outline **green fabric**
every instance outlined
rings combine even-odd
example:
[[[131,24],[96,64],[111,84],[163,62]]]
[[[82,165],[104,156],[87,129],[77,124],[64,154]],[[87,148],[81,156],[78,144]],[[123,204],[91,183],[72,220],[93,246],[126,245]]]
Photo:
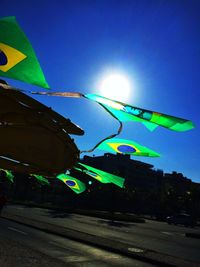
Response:
[[[102,183],[112,183],[122,188],[123,188],[125,179],[121,177],[108,173],[87,165],[86,164],[78,163],[78,165],[82,165],[79,167],[79,166],[74,167],[74,169],[81,171],[85,173],[91,177],[97,180]]]
[[[127,154],[135,156],[157,157],[158,157],[161,155],[150,149],[140,145],[137,143],[133,141],[129,140],[113,138],[114,139],[109,139],[103,142],[97,147],[98,149],[107,151],[112,153],[114,152],[123,154]]]
[[[49,88],[42,71],[33,49],[30,43],[18,24],[15,17],[7,17],[0,19],[0,76],[11,78],[46,88]],[[19,56],[19,62],[17,61]]]
[[[77,179],[69,175],[65,174],[59,174],[58,176],[57,174],[57,179],[61,180],[62,181],[71,189],[76,193],[79,194],[85,191],[86,189],[86,187],[84,183]]]
[[[41,184],[45,184],[50,185],[49,181],[47,181],[49,180],[44,177],[40,175],[35,174],[31,174],[31,176],[35,177]]]
[[[145,125],[146,128],[151,131],[155,130],[158,126],[157,124],[149,122],[150,121],[145,121],[145,120],[133,115],[126,113],[122,111],[111,108],[105,105],[100,104],[108,111],[108,112],[120,121],[123,122],[131,121],[140,122],[144,125]]]
[[[190,130],[195,127],[194,126],[192,122],[188,120],[168,115],[152,111],[139,108],[125,104],[124,103],[112,100],[95,94],[86,94],[85,97],[92,100],[97,102],[105,108],[109,113],[120,121],[135,121],[143,123],[146,127],[152,131],[153,130],[158,126],[160,126],[176,131],[185,131]]]
[[[6,176],[10,182],[11,181],[13,184],[14,180],[14,176],[11,171],[3,169],[0,169],[0,170],[5,172]]]

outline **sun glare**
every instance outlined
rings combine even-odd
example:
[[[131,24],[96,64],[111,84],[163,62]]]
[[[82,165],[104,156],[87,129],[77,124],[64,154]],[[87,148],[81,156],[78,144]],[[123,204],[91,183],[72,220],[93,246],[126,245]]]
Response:
[[[100,83],[99,89],[102,96],[104,96],[115,100],[122,101],[122,102],[127,100],[129,97],[131,88],[130,83],[127,77],[123,75],[119,74],[111,74],[103,79]]]

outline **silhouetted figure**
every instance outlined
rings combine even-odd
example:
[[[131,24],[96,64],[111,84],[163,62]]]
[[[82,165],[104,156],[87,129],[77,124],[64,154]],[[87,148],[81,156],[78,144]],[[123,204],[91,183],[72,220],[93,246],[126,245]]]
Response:
[[[6,196],[2,194],[1,196],[0,194],[0,216],[1,214],[1,213],[3,209],[3,208],[5,205],[7,201],[7,200]]]

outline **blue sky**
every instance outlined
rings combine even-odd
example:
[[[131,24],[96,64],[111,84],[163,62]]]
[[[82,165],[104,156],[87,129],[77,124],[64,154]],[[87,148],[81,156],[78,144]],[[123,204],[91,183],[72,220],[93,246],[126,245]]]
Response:
[[[134,157],[134,159],[143,161],[154,165],[156,169],[162,169],[166,172],[177,171],[196,182],[200,182],[200,141],[199,136],[200,118],[200,94],[199,90],[200,78],[199,72],[200,66],[200,2],[191,0],[185,1],[168,0],[164,1],[153,0],[139,1],[113,1],[109,0],[91,1],[81,0],[68,1],[60,0],[54,1],[20,0],[11,2],[3,0],[1,2],[0,17],[15,16],[33,46],[49,84],[52,90],[63,91],[76,91],[84,93],[99,93],[97,84],[103,74],[107,71],[121,72],[131,79],[132,89],[127,103],[136,106],[192,120],[197,127],[189,132],[178,133],[159,127],[153,132],[149,132],[142,124],[130,122],[124,124],[123,132],[119,137],[135,141],[154,150],[162,155],[160,158],[152,158]],[[38,100],[70,119],[85,130],[85,135],[81,137],[73,136],[79,149],[83,150],[91,148],[101,139],[117,131],[118,122],[107,113],[97,104],[85,99],[71,99],[51,97],[33,96]],[[37,87],[13,80],[7,80],[14,86],[29,90],[39,90]],[[101,151],[96,151],[92,154],[101,155]]]

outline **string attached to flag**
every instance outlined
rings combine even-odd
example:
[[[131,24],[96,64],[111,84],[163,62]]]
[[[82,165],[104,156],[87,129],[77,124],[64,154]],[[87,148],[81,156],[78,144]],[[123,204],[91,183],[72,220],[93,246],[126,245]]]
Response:
[[[99,145],[105,141],[113,138],[117,136],[121,133],[123,126],[122,121],[121,123],[118,119],[120,125],[118,129],[117,133],[111,135],[105,138],[96,144],[92,149],[80,151],[80,155],[82,153],[90,153],[94,151]]]
[[[41,92],[26,90],[20,89],[9,85],[2,80],[0,80],[0,86],[2,87],[1,89],[11,90],[15,91],[19,91],[23,93],[28,93],[36,95],[53,96],[65,97],[78,98],[84,97],[84,95],[82,93],[78,92],[55,92],[39,91]]]

